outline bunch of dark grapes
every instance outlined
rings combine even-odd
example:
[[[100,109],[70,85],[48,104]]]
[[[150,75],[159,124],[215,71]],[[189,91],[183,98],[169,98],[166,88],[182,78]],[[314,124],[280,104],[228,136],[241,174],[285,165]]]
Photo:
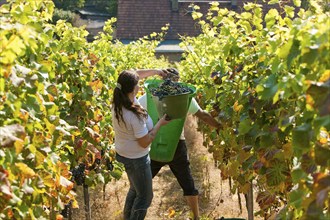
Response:
[[[159,97],[159,99],[163,99],[162,98],[167,96],[178,95],[182,94],[191,93],[191,91],[188,87],[181,84],[177,82],[174,82],[169,79],[165,79],[163,83],[158,86],[160,87],[150,88],[150,91],[154,97],[155,96]]]
[[[72,169],[72,180],[76,182],[77,185],[83,185],[85,181],[85,168],[86,168],[85,164],[82,163]]]
[[[69,218],[69,217],[72,213],[71,214],[72,209],[71,211],[72,205],[72,201],[69,202],[69,203],[65,205],[63,210],[61,211],[61,215],[65,218]]]

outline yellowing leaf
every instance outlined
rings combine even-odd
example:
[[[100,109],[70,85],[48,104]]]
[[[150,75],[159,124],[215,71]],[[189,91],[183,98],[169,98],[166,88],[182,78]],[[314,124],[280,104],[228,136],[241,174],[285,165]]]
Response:
[[[66,178],[69,178],[70,176],[70,172],[68,170],[68,165],[59,161],[58,161],[56,165],[57,168],[59,172],[58,173],[62,174],[60,175]]]
[[[235,102],[233,107],[235,112],[239,112],[243,107],[243,105],[238,105],[238,101]]]
[[[211,6],[209,10],[212,11],[219,11],[219,7],[217,6],[219,6],[219,2],[211,2],[211,4],[210,2]]]
[[[14,144],[15,150],[17,155],[18,154],[22,152],[20,151],[22,151],[24,146],[24,142],[21,140],[16,140]]]
[[[259,57],[259,62],[262,62],[266,60],[266,56],[263,56]]]
[[[4,78],[0,78],[0,91],[3,95],[4,94],[5,88],[5,79]],[[1,76],[3,73],[0,73]]]
[[[79,205],[77,201],[75,200],[73,200],[72,203],[72,208],[79,208]]]
[[[94,131],[98,133],[100,132],[100,127],[98,125],[94,125],[93,128]]]
[[[327,71],[326,69],[320,78],[319,81],[321,82],[325,82],[329,80],[330,78],[330,71],[328,68]]]
[[[293,0],[293,2],[296,7],[300,7],[301,5],[301,0]]]
[[[321,137],[319,141],[321,144],[326,144],[328,141],[328,139],[323,137]]]
[[[283,92],[279,90],[275,93],[275,94],[273,98],[273,104],[275,104],[280,98],[280,96]]]
[[[67,101],[71,101],[73,97],[73,95],[74,94],[65,92],[64,91],[63,96]]]
[[[50,94],[48,94],[48,98],[50,102],[54,102],[55,98]]]
[[[199,10],[201,8],[197,5],[195,5],[193,6],[194,10]]]
[[[242,14],[241,12],[241,17],[246,20],[251,19],[252,18],[252,14],[249,12],[243,12]]]
[[[103,85],[102,81],[101,80],[97,80],[95,81],[89,83],[89,84],[94,92],[98,92],[102,89]]]
[[[309,110],[313,110],[314,108],[313,107],[315,103],[315,102],[312,96],[308,94],[306,96],[306,105]]]
[[[158,35],[156,34],[158,33],[154,32],[150,34],[150,37],[156,37]]]
[[[192,15],[193,19],[195,20],[200,18],[204,15],[202,13],[198,12],[194,12]]]
[[[11,64],[16,60],[17,56],[15,53],[10,50],[8,51],[4,51],[6,52],[1,53],[1,63],[6,64]]]
[[[49,175],[45,177],[44,176],[43,181],[44,185],[49,187],[52,188],[54,187],[55,183],[55,182],[51,175]]]
[[[25,177],[27,178],[31,178],[36,176],[36,173],[33,171],[35,170],[33,170],[24,163],[20,163],[22,162],[18,163],[15,163],[15,165],[21,172],[20,174]]]
[[[207,35],[211,37],[214,37],[216,33],[215,32],[212,28],[211,30],[207,32]]]
[[[175,211],[173,207],[170,207],[168,210],[168,216],[169,218],[173,218],[174,217],[176,212]]]
[[[25,50],[25,45],[22,39],[20,38],[16,35],[12,35],[8,41],[8,45],[7,45],[6,49],[14,51],[17,55],[21,55],[22,51]]]
[[[31,144],[29,144],[28,147],[29,151],[33,154],[35,154],[37,150],[35,145]]]
[[[49,119],[48,121],[45,117],[44,120],[44,121],[46,125],[47,130],[48,129],[50,134],[54,134],[52,133],[56,130],[56,126],[53,124],[49,122]]]
[[[43,154],[39,151],[37,150],[35,154],[36,164],[36,166],[42,165],[45,159],[46,158],[44,154]]]
[[[34,132],[32,140],[33,144],[37,146],[40,144],[43,144],[45,140],[45,137],[44,137],[42,132]]]
[[[96,109],[94,112],[94,119],[97,123],[98,122],[101,120],[102,120],[103,116],[101,110],[100,109]],[[99,132],[99,131],[100,130],[96,131]]]
[[[23,120],[24,122],[28,122],[27,121],[29,117],[29,113],[28,112],[24,112],[20,111],[19,116],[19,118]]]

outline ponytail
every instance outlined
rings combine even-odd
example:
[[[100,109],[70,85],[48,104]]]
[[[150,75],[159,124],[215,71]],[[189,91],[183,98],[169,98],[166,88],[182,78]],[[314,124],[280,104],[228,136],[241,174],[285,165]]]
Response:
[[[139,80],[138,76],[135,72],[131,71],[123,71],[119,76],[117,81],[117,85],[115,89],[114,90],[113,97],[113,101],[115,116],[119,123],[122,122],[126,125],[126,124],[123,118],[123,110],[122,112],[123,107],[130,111],[132,111],[140,120],[144,118],[147,118],[147,113],[145,109],[144,109],[139,105],[134,104],[130,99],[129,100],[128,94],[134,91],[134,89],[137,84]]]

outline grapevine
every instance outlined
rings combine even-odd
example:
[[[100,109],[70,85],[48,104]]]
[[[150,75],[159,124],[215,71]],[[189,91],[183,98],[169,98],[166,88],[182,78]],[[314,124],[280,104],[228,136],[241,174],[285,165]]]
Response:
[[[1,26],[0,32],[2,48],[0,52],[0,156],[0,185],[2,190],[0,194],[0,219],[52,219],[61,218],[60,212],[69,204],[78,209],[74,187],[82,184],[87,187],[108,183],[114,179],[119,179],[124,169],[115,159],[113,144],[114,137],[111,122],[110,99],[118,73],[125,69],[136,68],[163,68],[169,65],[165,59],[155,59],[154,50],[163,34],[159,34],[144,38],[128,45],[113,41],[112,36],[114,19],[109,20],[104,27],[104,32],[91,43],[86,42],[87,31],[82,28],[76,28],[62,20],[53,25],[50,20],[55,9],[52,1],[31,0],[23,1],[11,1],[1,6],[0,14]]]
[[[329,215],[329,189],[322,183],[329,180],[329,158],[320,155],[330,154],[330,135],[329,107],[330,89],[330,78],[329,43],[329,11],[322,7],[322,1],[309,1],[309,11],[299,8],[300,1],[293,1],[297,8],[287,5],[282,5],[282,14],[273,8],[264,14],[260,5],[249,3],[245,4],[242,13],[232,12],[219,7],[218,3],[212,3],[208,14],[204,17],[198,12],[193,15],[201,26],[203,33],[196,37],[185,37],[181,45],[186,51],[179,67],[183,79],[201,89],[197,97],[199,103],[221,122],[223,127],[219,134],[201,124],[199,126],[205,137],[205,145],[213,155],[222,177],[234,180],[232,191],[248,194],[252,183],[257,193],[257,201],[261,210],[254,215],[260,215],[266,218],[277,215],[279,219],[303,218],[308,219],[328,219]],[[200,9],[196,5],[194,10]]]

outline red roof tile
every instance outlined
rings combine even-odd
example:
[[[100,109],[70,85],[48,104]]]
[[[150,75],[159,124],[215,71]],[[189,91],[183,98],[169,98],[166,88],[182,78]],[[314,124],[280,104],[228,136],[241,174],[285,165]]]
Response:
[[[170,23],[170,27],[165,38],[168,39],[179,39],[179,35],[197,36],[200,32],[198,24],[192,18],[189,9],[190,2],[186,0],[179,0],[178,5],[178,11],[172,10],[172,2],[177,0],[118,0],[118,9],[116,38],[121,39],[129,39],[134,40],[152,33],[153,32],[161,32],[161,28]],[[206,14],[209,7],[209,1],[205,0],[201,0],[197,1],[190,1],[200,6],[200,13]],[[237,4],[236,10],[241,10],[243,6],[243,2],[255,2],[255,0],[246,1],[240,0],[234,0]],[[258,0],[259,4],[263,4],[265,12],[276,6],[273,5],[269,5],[261,0]],[[224,7],[232,8],[231,1],[221,1],[226,3],[222,3],[221,6]]]

